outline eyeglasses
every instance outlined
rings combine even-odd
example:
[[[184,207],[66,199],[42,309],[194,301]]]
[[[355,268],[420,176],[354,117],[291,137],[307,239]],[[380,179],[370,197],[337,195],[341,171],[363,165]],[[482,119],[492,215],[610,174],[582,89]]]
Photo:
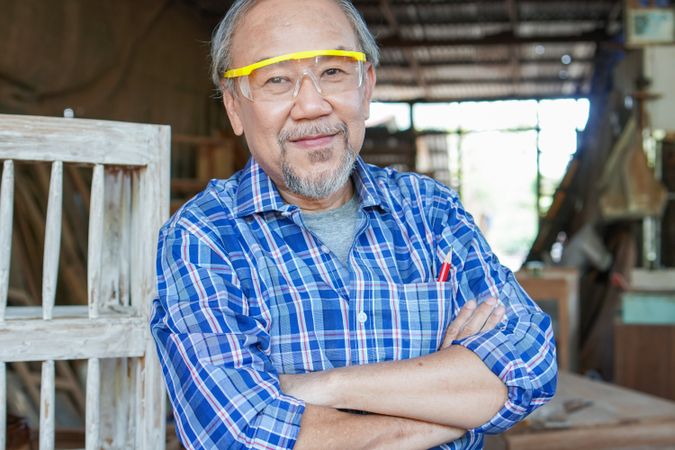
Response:
[[[323,96],[339,94],[358,89],[362,84],[364,71],[363,66],[366,59],[364,52],[340,50],[317,50],[291,53],[263,60],[247,66],[226,71],[223,76],[227,78],[237,79],[239,88],[243,96],[252,101],[290,101],[298,95],[305,76],[311,80],[316,90]]]

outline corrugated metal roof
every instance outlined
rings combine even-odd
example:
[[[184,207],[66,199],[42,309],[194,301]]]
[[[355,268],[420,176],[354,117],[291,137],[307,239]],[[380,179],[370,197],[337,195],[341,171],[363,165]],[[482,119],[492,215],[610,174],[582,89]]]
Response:
[[[595,66],[595,54],[599,45],[605,45],[613,40],[609,30],[620,30],[622,0],[557,1],[553,0],[505,0],[483,1],[455,0],[450,1],[428,0],[353,0],[381,45],[381,64],[378,70],[378,82],[374,95],[376,100],[397,101],[447,101],[510,98],[546,98],[589,95],[590,82]],[[183,0],[210,14],[222,15],[232,2],[217,0]]]

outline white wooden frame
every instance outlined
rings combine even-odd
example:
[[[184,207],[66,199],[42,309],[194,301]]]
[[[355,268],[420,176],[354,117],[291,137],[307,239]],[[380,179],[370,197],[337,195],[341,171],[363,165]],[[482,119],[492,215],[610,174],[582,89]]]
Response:
[[[87,359],[86,402],[86,449],[165,449],[165,402],[161,372],[148,322],[155,283],[154,259],[157,233],[169,210],[170,129],[164,126],[89,120],[0,115],[0,160],[3,168],[0,186],[0,450],[6,447],[6,363],[17,361],[42,361],[39,449],[53,450],[55,433],[54,408],[54,360]],[[16,161],[49,161],[52,167],[48,205],[43,266],[42,308],[7,307],[13,212],[14,170]],[[90,208],[87,271],[88,306],[54,306],[60,252],[63,166],[70,163],[93,166]]]

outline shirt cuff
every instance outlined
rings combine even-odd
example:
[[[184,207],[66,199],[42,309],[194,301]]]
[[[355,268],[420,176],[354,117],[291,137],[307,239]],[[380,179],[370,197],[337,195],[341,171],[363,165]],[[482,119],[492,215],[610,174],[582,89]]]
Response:
[[[494,329],[480,334],[454,341],[452,345],[460,345],[475,353],[486,365],[507,386],[507,400],[502,408],[487,422],[473,431],[480,433],[494,434],[504,432],[513,426],[531,412],[532,408],[533,386],[526,366],[511,342],[502,331]]]
[[[253,437],[253,442],[250,442],[250,448],[259,449],[290,449],[294,447],[300,430],[301,419],[305,409],[305,405],[304,401],[288,396],[281,394],[277,400],[261,411],[255,424],[256,433]]]

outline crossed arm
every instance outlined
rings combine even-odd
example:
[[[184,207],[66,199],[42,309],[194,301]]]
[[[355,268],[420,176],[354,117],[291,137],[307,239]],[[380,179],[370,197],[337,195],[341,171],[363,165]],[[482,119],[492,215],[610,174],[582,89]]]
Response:
[[[306,406],[295,448],[301,450],[307,448],[428,448],[457,439],[469,428],[474,428],[488,421],[506,403],[506,386],[485,365],[477,356],[465,348],[451,345],[453,341],[493,328],[501,321],[505,309],[489,299],[478,307],[474,301],[467,302],[448,329],[440,350],[432,354],[412,359],[341,368],[305,374],[279,376],[283,393],[305,400]],[[356,415],[342,412],[338,409],[360,410],[375,413],[370,415]]]

